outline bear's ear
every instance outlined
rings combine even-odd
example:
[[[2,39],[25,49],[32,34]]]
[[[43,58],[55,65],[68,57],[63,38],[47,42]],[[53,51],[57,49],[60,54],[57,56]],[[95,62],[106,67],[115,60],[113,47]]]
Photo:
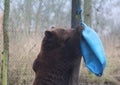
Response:
[[[48,37],[52,37],[54,35],[53,32],[49,31],[45,31],[45,36]]]
[[[51,29],[54,29],[55,27],[56,26],[51,26]]]

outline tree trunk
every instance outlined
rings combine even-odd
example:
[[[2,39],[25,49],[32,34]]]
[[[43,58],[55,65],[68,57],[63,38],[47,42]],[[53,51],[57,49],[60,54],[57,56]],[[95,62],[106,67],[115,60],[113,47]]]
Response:
[[[5,0],[4,7],[4,11],[3,24],[3,40],[4,38],[3,43],[4,48],[3,49],[2,62],[2,85],[7,85],[7,69],[8,65],[9,51],[9,41],[8,32],[8,28],[9,14],[10,4],[10,0]]]
[[[24,0],[25,7],[24,5],[25,9],[24,12],[25,10],[25,16],[24,14],[25,18],[25,32],[27,36],[31,34],[30,33],[32,22],[31,23],[32,19],[32,10],[33,12],[32,5],[32,1],[30,0]]]
[[[40,22],[41,24],[40,19],[41,15],[40,17],[41,13],[40,15],[41,12],[43,0],[39,1],[39,6],[36,13],[35,18],[35,34],[39,34],[40,32]]]
[[[91,26],[91,22],[92,10],[92,0],[84,0],[84,14],[83,12],[84,16],[84,21],[87,25]]]
[[[84,21],[87,25],[91,27],[92,21],[92,0],[84,0]],[[90,78],[93,78],[93,74],[89,71],[88,70],[88,74]]]

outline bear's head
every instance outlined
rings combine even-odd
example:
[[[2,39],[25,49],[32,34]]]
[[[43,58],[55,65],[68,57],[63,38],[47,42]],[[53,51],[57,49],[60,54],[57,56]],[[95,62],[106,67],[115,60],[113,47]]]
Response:
[[[48,30],[46,30],[44,34],[45,34],[45,35],[42,42],[42,50],[49,51],[49,50],[53,50],[57,48],[61,48],[69,44],[70,45],[71,44],[72,45],[76,45],[80,44],[80,39],[82,30],[83,30],[82,26],[77,26],[76,28],[72,29],[68,29],[57,27],[52,27]]]

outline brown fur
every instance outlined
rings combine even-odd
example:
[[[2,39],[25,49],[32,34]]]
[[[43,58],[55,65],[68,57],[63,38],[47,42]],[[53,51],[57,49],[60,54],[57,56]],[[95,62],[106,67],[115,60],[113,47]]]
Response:
[[[68,85],[69,81],[69,78],[72,71],[72,69],[74,66],[75,60],[79,57],[81,57],[80,48],[80,41],[82,29],[82,27],[77,27],[75,30],[69,29],[58,28],[52,27],[52,29],[45,31],[45,37],[43,39],[41,47],[41,50],[34,62],[33,67],[33,69],[35,73],[35,79],[33,85]]]

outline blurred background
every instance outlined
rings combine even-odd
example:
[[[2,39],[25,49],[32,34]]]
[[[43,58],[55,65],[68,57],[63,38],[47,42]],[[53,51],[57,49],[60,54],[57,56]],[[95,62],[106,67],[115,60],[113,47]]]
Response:
[[[69,28],[71,27],[71,0],[11,0],[10,5],[9,30],[8,28],[9,36],[9,45],[10,45],[9,49],[10,53],[9,56],[8,77],[8,85],[29,85],[33,83],[34,77],[34,73],[32,69],[32,66],[33,62],[40,50],[41,41],[44,35],[44,33],[43,32],[51,26],[57,26]],[[90,26],[97,32],[100,37],[102,41],[104,46],[107,59],[107,65],[104,73],[102,77],[98,77],[94,76],[91,72],[88,71],[84,64],[84,60],[82,60],[80,72],[80,85],[120,85],[120,9],[120,0],[82,0],[82,3],[83,13],[86,5],[84,1],[88,1],[91,5],[91,10],[89,14],[87,15],[90,15],[91,21]],[[0,62],[1,58],[3,49],[3,41],[2,24],[3,16],[4,4],[4,0],[0,0]],[[0,79],[0,85],[1,83],[1,77]],[[0,63],[0,67],[1,69],[1,62]],[[0,69],[0,74],[1,74],[1,70]]]

